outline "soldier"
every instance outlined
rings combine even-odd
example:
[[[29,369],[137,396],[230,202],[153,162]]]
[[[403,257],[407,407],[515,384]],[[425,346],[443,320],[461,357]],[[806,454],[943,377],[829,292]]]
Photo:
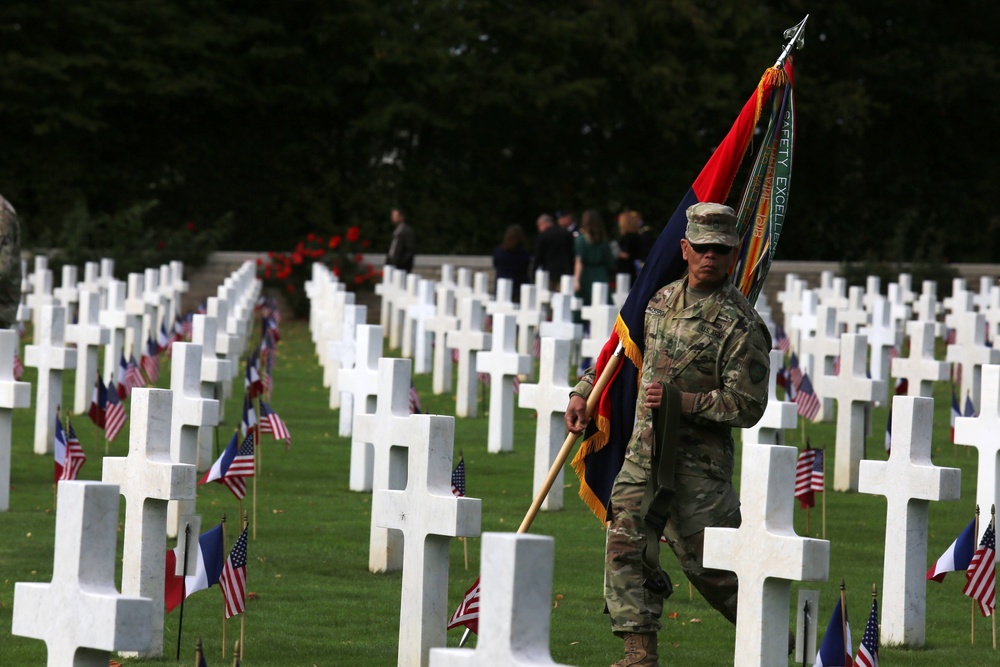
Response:
[[[688,269],[687,277],[660,288],[648,302],[645,317],[645,348],[636,407],[636,420],[623,465],[615,480],[610,501],[605,570],[605,596],[614,634],[624,638],[626,657],[614,666],[657,666],[657,638],[665,595],[669,595],[669,578],[658,587],[658,535],[640,509],[652,469],[651,455],[654,437],[669,441],[675,460],[674,491],[664,509],[663,536],[676,555],[686,576],[712,606],[735,624],[738,579],[734,573],[702,567],[704,528],[713,526],[738,527],[741,520],[738,495],[732,485],[735,446],[729,429],[753,426],[763,414],[767,400],[770,340],[765,324],[729,279],[738,241],[735,212],[728,206],[702,202],[688,208],[686,233],[680,244]],[[593,387],[594,369],[588,371],[571,393],[565,418],[568,430],[578,434],[586,426],[586,399]],[[671,385],[680,391],[680,415],[676,433],[654,433],[654,410],[666,402],[664,385]],[[643,557],[647,544],[654,545],[652,561]]]
[[[21,295],[21,277],[20,236],[19,225],[16,212],[7,200],[0,196],[0,328],[11,328],[16,319],[16,315]]]
[[[412,272],[416,248],[416,236],[413,228],[406,223],[405,212],[398,207],[391,210],[391,219],[394,229],[389,249],[384,263],[388,266],[392,266],[407,272]]]

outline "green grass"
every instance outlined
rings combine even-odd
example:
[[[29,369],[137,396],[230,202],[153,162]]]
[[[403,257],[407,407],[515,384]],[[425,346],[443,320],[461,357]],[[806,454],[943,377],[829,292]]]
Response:
[[[373,575],[367,569],[371,495],[348,492],[349,440],[337,437],[338,415],[327,408],[327,397],[304,323],[286,323],[274,380],[273,406],[287,422],[295,442],[290,452],[267,441],[263,454],[263,475],[258,479],[257,536],[249,545],[248,588],[255,594],[246,613],[246,666],[392,665],[396,663],[401,575]],[[557,662],[574,665],[606,665],[621,657],[621,641],[612,636],[603,610],[603,527],[577,498],[577,478],[567,469],[564,510],[540,514],[531,532],[556,537],[550,651]],[[51,458],[32,454],[32,410],[14,411],[11,510],[0,516],[0,666],[44,665],[46,653],[43,642],[10,635],[14,582],[50,580],[53,549]],[[845,580],[855,639],[860,639],[870,607],[870,584],[882,582],[885,498],[858,494],[827,494],[827,536],[831,541],[830,582],[803,586],[821,589],[820,636],[831,613],[841,577]],[[456,420],[455,448],[465,451],[469,495],[483,499],[482,530],[515,532],[531,500],[534,430],[533,412],[517,409],[514,453],[498,455],[486,453],[487,418]],[[907,666],[996,664],[997,654],[989,646],[989,622],[977,616],[977,646],[969,646],[970,600],[960,594],[964,576],[952,574],[941,584],[928,584],[927,647],[917,650],[882,647],[881,664]],[[695,594],[693,601],[672,555],[666,550],[662,560],[678,587],[667,603],[660,641],[663,664],[692,666],[732,664],[734,629]],[[942,383],[935,398],[934,464],[963,468],[963,501],[931,503],[929,562],[938,556],[972,517],[977,459],[968,449],[949,444],[949,387]],[[128,660],[133,665],[191,665],[196,637],[203,637],[209,664],[230,664],[221,658],[222,597],[215,588],[193,595],[185,604],[181,662],[173,660],[177,639],[179,610],[167,615],[165,634],[166,659]],[[198,508],[206,527],[229,515],[228,547],[235,540],[238,503],[222,485],[199,487]],[[453,608],[478,574],[480,539],[468,540],[469,570],[465,569],[462,542],[455,540],[451,549],[449,606]],[[93,426],[82,416],[74,421],[89,458],[80,478],[98,479],[101,467]],[[454,397],[431,394],[429,375],[414,378],[427,413],[454,414]],[[882,441],[887,409],[875,409],[868,457],[884,460]],[[814,445],[833,447],[834,424],[809,424],[807,431]],[[220,437],[223,446],[240,415],[239,399],[229,401]],[[112,455],[123,456],[127,449],[126,431],[112,445]],[[227,644],[239,636],[239,617],[227,623]],[[796,529],[805,534],[805,513],[795,509]],[[819,536],[819,511],[812,511],[812,535]],[[68,404],[72,389],[71,372],[63,381]],[[457,645],[461,631],[449,632],[449,646]],[[787,443],[800,446],[799,431]],[[32,368],[24,379],[34,381]]]

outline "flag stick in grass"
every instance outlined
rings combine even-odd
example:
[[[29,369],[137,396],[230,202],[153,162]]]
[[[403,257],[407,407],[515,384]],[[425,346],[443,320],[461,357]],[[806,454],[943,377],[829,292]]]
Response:
[[[225,658],[226,638],[226,625],[227,619],[225,611],[225,599],[223,599],[222,631],[222,658]],[[226,524],[227,518],[225,513],[223,513],[221,522],[222,528],[222,533],[224,549],[226,544]]]

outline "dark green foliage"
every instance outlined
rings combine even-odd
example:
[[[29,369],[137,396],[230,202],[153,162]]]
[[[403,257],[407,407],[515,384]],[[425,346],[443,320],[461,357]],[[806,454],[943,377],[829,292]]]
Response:
[[[818,8],[796,0],[766,2],[665,0],[640,3],[429,2],[353,0],[279,3],[155,0],[138,4],[99,0],[59,7],[11,0],[0,7],[0,123],[4,130],[0,190],[20,211],[27,248],[56,242],[78,209],[100,218],[158,199],[145,224],[170,227],[191,219],[204,226],[230,213],[238,224],[225,235],[226,247],[262,250],[288,247],[309,232],[325,235],[358,224],[376,248],[389,245],[388,208],[406,206],[420,236],[421,253],[488,253],[510,222],[530,223],[542,210],[598,208],[609,215],[628,205],[659,229],[782,46],[781,32],[812,11],[797,69],[798,145],[791,207],[779,259],[992,261],[1000,251],[1000,219],[991,206],[999,174],[989,114],[1000,106],[1000,61],[991,28],[1000,20],[1000,4],[988,2],[829,2]]]

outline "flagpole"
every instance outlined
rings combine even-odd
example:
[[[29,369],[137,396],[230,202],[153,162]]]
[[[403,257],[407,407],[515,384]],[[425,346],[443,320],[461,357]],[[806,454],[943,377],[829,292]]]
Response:
[[[971,644],[973,647],[975,643],[975,623],[976,601],[974,597],[971,601],[971,628],[970,632]],[[979,527],[980,507],[977,503],[975,518],[974,541],[974,550],[976,545],[978,545],[979,539],[978,533]]]
[[[809,599],[804,600],[803,615],[802,651],[802,667],[807,667],[807,659],[806,650],[808,642],[807,638],[809,637]]]
[[[222,635],[222,658],[225,658],[227,619],[226,617],[225,598],[223,598],[223,602]],[[227,518],[225,513],[223,513],[221,523],[222,527],[223,547],[225,551],[226,539],[226,524]]]
[[[253,519],[253,529],[252,534],[254,541],[256,538],[257,516],[257,479],[261,470],[261,449],[259,445],[260,405],[258,396],[257,401],[255,420],[253,428],[254,454],[255,470],[253,484],[253,499],[252,503]]]
[[[241,663],[244,658],[245,630],[245,621],[247,614],[247,610],[245,607],[244,612],[240,614],[241,620],[239,647],[239,659]],[[243,520],[244,530],[246,530],[248,523],[248,518],[246,514],[243,514]]]
[[[850,648],[847,641],[847,621],[845,583],[842,577],[840,584],[841,622],[841,626],[843,643],[845,655],[845,665],[849,665],[853,664],[850,654]]]
[[[196,642],[196,646],[195,667],[200,667],[202,662],[203,651],[203,647],[202,638],[199,636]]]
[[[187,567],[189,552],[190,534],[191,532],[190,523],[187,523],[185,529],[185,539],[183,553],[184,561],[182,567],[182,577],[186,584]],[[182,590],[182,596],[180,606],[177,643],[176,660],[180,660],[181,643],[184,606],[186,595],[186,591]]]
[[[786,30],[783,34],[784,37],[789,39],[781,54],[775,62],[774,69],[782,69],[786,60],[794,48],[802,48],[804,41],[802,34],[809,17],[808,13],[799,24]]]
[[[823,464],[824,468],[823,473],[823,486],[821,506],[822,508],[821,512],[822,516],[822,531],[821,538],[826,540],[826,495],[827,497],[825,479],[826,481],[825,469],[827,458],[825,454],[825,448],[823,448]]]
[[[551,487],[567,460],[579,435],[570,431],[554,460],[547,475],[519,527],[517,533],[524,533],[528,531]],[[614,353],[608,360],[601,375],[595,383],[586,404],[586,416],[588,420],[595,413],[602,394],[614,375],[624,353],[624,347],[620,342]]]
[[[994,609],[994,613],[991,614],[992,628],[992,646],[995,651],[997,647],[996,622],[996,614]],[[991,506],[991,525],[993,528],[995,537],[995,522],[996,506],[995,503]],[[993,567],[996,568],[995,556]]]

